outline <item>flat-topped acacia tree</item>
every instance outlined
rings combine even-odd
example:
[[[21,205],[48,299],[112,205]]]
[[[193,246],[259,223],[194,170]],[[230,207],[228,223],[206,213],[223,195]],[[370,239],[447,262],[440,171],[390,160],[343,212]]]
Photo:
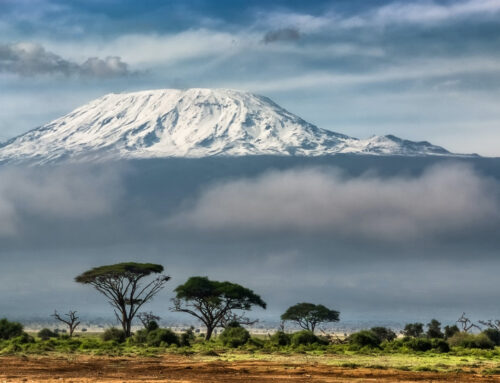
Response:
[[[75,278],[75,282],[91,285],[108,299],[109,303],[114,307],[114,312],[123,329],[128,338],[131,334],[131,325],[134,318],[140,308],[149,301],[162,289],[170,277],[162,274],[164,267],[158,264],[129,262],[96,267],[85,272]],[[141,283],[142,279],[153,274],[161,274],[149,282]]]
[[[183,284],[179,286],[175,289],[176,297],[172,300],[174,304],[173,311],[187,313],[199,319],[207,328],[205,339],[210,339],[215,328],[219,326],[226,318],[231,317],[238,322],[239,317],[243,318],[243,314],[237,315],[232,311],[237,310],[249,311],[253,306],[259,306],[265,309],[267,304],[260,297],[251,290],[235,283],[227,282],[212,281],[205,277],[196,276],[190,278]]]
[[[314,332],[315,329],[318,324],[328,322],[338,322],[340,313],[337,311],[329,309],[323,305],[303,302],[305,303],[299,303],[288,308],[285,313],[280,316],[283,321],[294,321],[303,329]]]

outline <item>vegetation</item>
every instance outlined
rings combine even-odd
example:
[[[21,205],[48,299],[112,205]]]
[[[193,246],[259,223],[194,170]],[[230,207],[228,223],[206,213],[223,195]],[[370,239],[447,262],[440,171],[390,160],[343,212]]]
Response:
[[[313,332],[318,324],[328,322],[335,322],[339,321],[339,311],[331,310],[324,306],[319,304],[318,305],[310,303],[299,303],[288,308],[285,313],[280,316],[283,321],[292,321],[296,323],[305,330]]]
[[[72,337],[74,332],[76,329],[80,324],[79,318],[76,314],[76,311],[70,311],[62,316],[56,311],[53,312],[55,313],[51,316],[68,326],[69,333],[69,337]]]
[[[161,275],[157,277],[143,286],[140,283],[142,279],[152,274],[159,274],[163,272],[163,266],[157,264],[129,262],[97,267],[83,273],[75,278],[76,283],[89,284],[106,297],[111,305],[115,308],[115,314],[117,319],[121,324],[126,337],[130,337],[132,321],[140,308],[149,301],[163,288],[165,284],[170,278],[169,276]]]
[[[259,306],[265,309],[267,304],[260,297],[251,290],[235,283],[227,282],[212,281],[205,277],[192,277],[186,282],[175,289],[176,296],[173,300],[174,306],[173,311],[188,313],[201,321],[206,327],[206,332],[205,339],[209,341],[214,330],[229,317],[236,321],[241,317],[242,319],[244,314],[236,315],[233,310],[239,310],[248,311],[254,306]]]
[[[20,323],[16,322],[11,322],[4,318],[5,319],[0,319],[0,339],[8,340],[18,336],[22,335],[23,331],[23,327]]]

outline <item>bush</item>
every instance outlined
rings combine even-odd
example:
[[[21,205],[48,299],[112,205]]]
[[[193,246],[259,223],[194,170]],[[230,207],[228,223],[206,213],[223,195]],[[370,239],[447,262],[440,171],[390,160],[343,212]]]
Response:
[[[416,322],[418,323],[412,323],[406,324],[404,330],[403,329],[403,334],[408,337],[421,337],[423,334],[424,330],[424,326],[422,323]]]
[[[290,345],[291,341],[291,336],[282,331],[277,331],[277,332],[273,334],[270,338],[270,340],[273,345],[280,346],[285,346]]]
[[[496,346],[500,345],[500,330],[492,328],[485,329],[482,333],[488,337]]]
[[[148,333],[146,337],[146,342],[149,346],[156,347],[175,344],[175,345],[179,346],[180,344],[178,336],[170,329],[165,329],[159,328]]]
[[[124,331],[120,329],[114,328],[110,328],[106,330],[105,330],[103,334],[101,336],[102,340],[107,341],[115,341],[119,343],[123,343],[126,339],[126,335]]]
[[[448,325],[444,327],[444,335],[445,339],[451,338],[455,334],[460,332],[459,328],[455,325],[449,326]]]
[[[59,335],[55,332],[47,328],[44,328],[37,333],[38,338],[42,339],[43,340],[47,340],[51,338],[57,338],[58,336]]]
[[[146,331],[149,332],[153,331],[159,328],[159,326],[157,322],[153,320],[152,320],[148,322],[146,327]]]
[[[384,341],[393,341],[397,336],[395,332],[388,328],[384,327],[374,327],[369,330],[379,339],[379,343],[381,343]]]
[[[351,346],[355,346],[357,348],[367,347],[378,348],[381,342],[375,333],[369,330],[363,330],[352,334],[348,337],[348,341]]]
[[[431,350],[433,348],[431,340],[424,338],[408,338],[404,343],[407,347],[414,351],[421,351],[423,352]]]
[[[250,338],[250,334],[245,328],[241,327],[228,327],[220,334],[219,338],[224,346],[234,347],[233,348],[241,346],[247,343]]]
[[[23,334],[23,327],[20,323],[16,322],[11,322],[4,318],[5,319],[0,319],[0,339],[7,340],[12,338],[17,337]]]
[[[431,342],[432,349],[438,352],[442,353],[446,353],[450,351],[450,347],[448,343],[445,340],[441,339],[432,339]]]
[[[307,330],[302,330],[291,335],[291,344],[294,346],[305,345],[318,344],[322,344],[324,345],[329,343],[325,340],[317,336],[312,332]]]
[[[192,346],[191,345],[191,343],[195,341],[196,338],[192,327],[190,328],[181,334],[180,339],[180,345],[186,347]]]
[[[461,332],[456,334],[449,339],[448,338],[448,343],[452,346],[457,346],[465,348],[491,349],[493,349],[495,345],[493,341],[485,334],[483,333],[475,335],[476,334],[470,334],[463,332]]]

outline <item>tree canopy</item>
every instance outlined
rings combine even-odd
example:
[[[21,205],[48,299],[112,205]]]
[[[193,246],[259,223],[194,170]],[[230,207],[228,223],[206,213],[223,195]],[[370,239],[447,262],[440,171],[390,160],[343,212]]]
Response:
[[[292,321],[297,323],[302,328],[313,332],[319,323],[330,322],[338,322],[340,313],[337,311],[329,309],[323,305],[304,302],[295,305],[288,308],[285,313],[281,315],[281,319],[285,321]]]
[[[222,282],[209,280],[208,277],[195,276],[190,278],[183,284],[178,286],[175,290],[176,296],[173,300],[174,305],[173,310],[179,312],[185,312],[197,318],[204,323],[207,328],[206,339],[210,339],[214,329],[219,326],[228,318],[238,321],[239,318],[243,318],[243,314],[235,315],[234,310],[238,310],[249,311],[254,305],[266,309],[266,303],[253,291],[238,284],[230,282]]]
[[[140,308],[147,302],[153,298],[164,286],[171,277],[164,275],[160,275],[143,285],[140,283],[142,279],[152,274],[158,274],[162,273],[164,269],[162,265],[147,263],[140,263],[130,262],[111,265],[100,266],[91,269],[74,278],[77,283],[88,284],[92,286],[107,298],[111,305],[115,308],[114,312],[119,322],[120,322],[127,337],[131,335],[131,327],[132,321]]]

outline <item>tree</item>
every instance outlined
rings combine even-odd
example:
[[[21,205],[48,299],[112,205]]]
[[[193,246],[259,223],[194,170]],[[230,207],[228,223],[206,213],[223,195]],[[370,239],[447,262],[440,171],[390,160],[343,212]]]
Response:
[[[441,324],[438,320],[434,319],[432,319],[427,325],[428,329],[426,334],[428,338],[443,338],[444,336],[441,330]]]
[[[129,262],[97,267],[87,271],[75,278],[76,282],[90,285],[106,297],[113,308],[117,319],[122,326],[124,332],[127,338],[131,336],[131,325],[134,318],[140,308],[154,297],[164,286],[171,277],[161,274],[164,270],[162,266],[157,264]],[[160,274],[152,280],[142,285],[140,280],[152,274]]]
[[[73,337],[72,336],[75,330],[80,324],[79,318],[80,317],[76,316],[76,311],[70,311],[66,314],[64,314],[67,318],[62,317],[55,309],[54,314],[52,314],[52,315],[55,319],[67,325],[69,329],[69,337]]]
[[[453,326],[446,325],[444,328],[444,338],[447,339],[451,338],[452,337],[456,334],[460,332],[460,329],[455,325],[451,325]]]
[[[458,325],[459,323],[462,328],[462,331],[467,332],[468,332],[474,328],[481,330],[481,328],[475,324],[468,318],[467,319],[466,314],[465,311],[457,321]]]
[[[234,310],[250,310],[254,305],[266,309],[266,304],[260,297],[251,290],[235,283],[227,282],[212,281],[205,277],[196,276],[190,278],[183,284],[178,286],[175,290],[176,296],[172,301],[174,305],[173,311],[187,313],[199,319],[207,328],[205,339],[209,341],[215,328],[220,326],[222,322],[229,317],[236,321],[240,318],[244,318],[244,313],[235,316]]]
[[[289,320],[297,323],[302,329],[314,332],[315,328],[319,323],[330,322],[339,322],[339,312],[328,308],[320,304],[318,305],[310,303],[299,303],[288,308],[285,313],[281,315],[281,319],[285,321]]]
[[[402,331],[403,335],[407,336],[408,337],[413,337],[417,338],[422,336],[424,332],[424,325],[421,323],[408,323],[410,324],[406,324],[404,330]]]
[[[156,329],[159,328],[158,322],[161,318],[159,316],[155,315],[151,312],[142,312],[138,314],[137,315],[138,320],[139,319],[146,330],[151,331]]]

